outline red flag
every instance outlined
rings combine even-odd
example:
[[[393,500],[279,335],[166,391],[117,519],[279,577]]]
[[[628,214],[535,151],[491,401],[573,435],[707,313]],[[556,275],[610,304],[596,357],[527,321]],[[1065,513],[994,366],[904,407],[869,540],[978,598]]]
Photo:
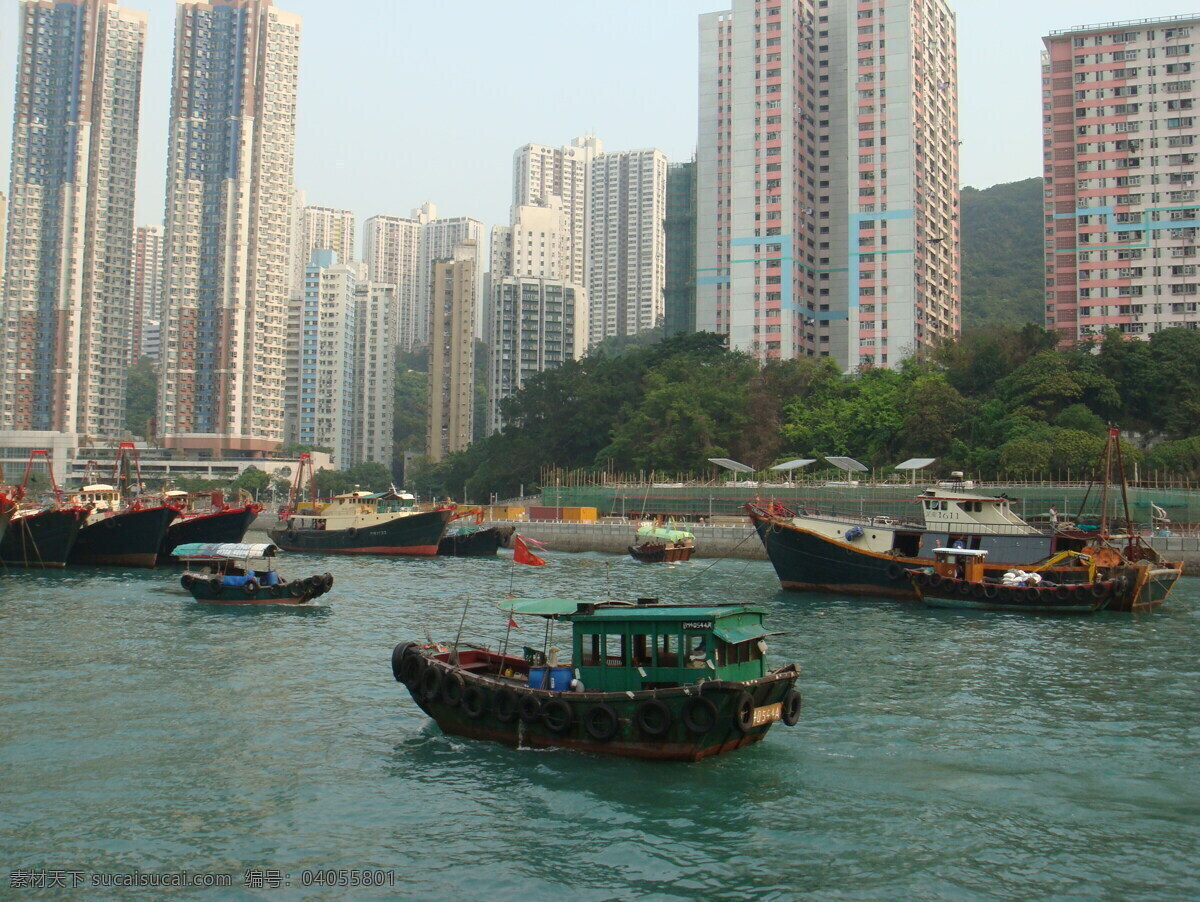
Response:
[[[519,629],[519,625],[511,616],[508,620],[508,627],[512,629]]]
[[[546,564],[545,560],[530,552],[522,537],[519,534],[514,537],[514,553],[513,558],[514,562],[536,566],[541,566]]]

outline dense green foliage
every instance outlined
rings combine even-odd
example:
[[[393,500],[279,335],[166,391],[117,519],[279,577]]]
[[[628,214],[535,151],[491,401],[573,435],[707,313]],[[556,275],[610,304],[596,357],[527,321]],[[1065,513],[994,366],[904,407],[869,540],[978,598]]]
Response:
[[[154,360],[148,357],[141,357],[127,372],[127,385],[125,426],[127,431],[134,435],[150,437],[152,433],[148,426],[150,420],[155,416],[158,388],[158,377]]]
[[[966,186],[961,193],[962,317],[964,329],[983,326],[1019,326],[1028,322],[1043,324],[1045,297],[1043,270],[1043,179],[1034,178],[1012,183],[996,185],[982,191]]]
[[[421,491],[480,500],[536,487],[544,467],[621,472],[654,471],[660,476],[712,474],[709,457],[730,457],[761,469],[790,458],[850,455],[873,467],[888,467],[910,456],[936,456],[939,473],[959,469],[986,478],[1080,478],[1087,475],[1101,452],[1107,422],[1117,423],[1137,442],[1125,450],[1147,468],[1182,475],[1200,474],[1200,332],[1168,329],[1145,342],[1129,342],[1112,332],[1099,347],[1057,351],[1054,335],[1030,323],[1020,329],[979,329],[923,360],[908,360],[898,370],[872,369],[846,377],[826,358],[760,364],[745,354],[726,350],[721,337],[708,333],[679,337],[611,356],[601,352],[537,376],[502,406],[506,428],[423,473]]]

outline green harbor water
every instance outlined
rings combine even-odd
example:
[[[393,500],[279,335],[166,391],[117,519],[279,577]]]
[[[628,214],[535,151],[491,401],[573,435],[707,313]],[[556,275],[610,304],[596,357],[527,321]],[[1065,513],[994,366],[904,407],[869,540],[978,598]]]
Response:
[[[417,560],[284,555],[279,568],[289,577],[332,571],[336,584],[315,609],[234,609],[196,603],[180,588],[175,570],[8,573],[0,584],[0,898],[60,897],[73,891],[14,888],[25,873],[57,869],[82,875],[79,898],[163,898],[553,900],[679,899],[1166,900],[1200,898],[1200,579],[1184,579],[1165,608],[1144,616],[1107,614],[1079,619],[930,611],[916,606],[782,593],[767,562],[697,560],[676,566],[642,565],[616,555],[548,553],[548,567],[514,569],[509,560]],[[799,662],[805,709],[795,729],[778,725],[755,747],[692,765],[625,761],[562,751],[524,751],[444,737],[389,673],[390,648],[405,638],[453,639],[466,608],[465,640],[500,642],[506,619],[493,605],[511,589],[517,594],[596,598],[656,595],[668,602],[751,602],[768,609],[772,663]],[[229,874],[227,889],[97,888],[98,874]],[[328,869],[379,869],[385,887],[321,886],[344,877]],[[540,644],[542,628],[530,622],[517,635],[520,644]]]

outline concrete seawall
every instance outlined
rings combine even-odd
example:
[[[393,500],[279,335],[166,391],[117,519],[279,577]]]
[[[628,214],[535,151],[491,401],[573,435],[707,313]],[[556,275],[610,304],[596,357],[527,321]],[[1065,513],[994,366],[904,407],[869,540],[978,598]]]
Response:
[[[551,550],[567,552],[582,552],[593,551],[624,554],[635,540],[635,526],[631,523],[587,523],[552,521],[489,521],[489,525],[513,525],[520,534],[545,544]],[[696,540],[695,558],[732,558],[766,560],[766,554],[752,527],[748,525],[708,525],[688,524],[684,527],[695,534]],[[1172,536],[1149,539],[1149,543],[1161,554],[1170,559],[1184,561],[1184,575],[1200,576],[1200,536]],[[273,515],[269,517],[260,516],[250,528],[255,531],[263,532],[276,521]]]

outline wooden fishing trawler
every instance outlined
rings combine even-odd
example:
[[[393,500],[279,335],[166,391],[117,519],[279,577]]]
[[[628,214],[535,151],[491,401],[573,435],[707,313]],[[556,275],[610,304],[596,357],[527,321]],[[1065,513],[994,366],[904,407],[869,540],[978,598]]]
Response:
[[[784,589],[910,599],[917,598],[905,570],[930,565],[935,547],[950,547],[960,542],[967,548],[986,550],[997,558],[1014,565],[1035,562],[1063,550],[1079,550],[1086,543],[1074,537],[1039,530],[1022,520],[1012,509],[1013,499],[935,487],[919,495],[924,522],[881,516],[851,516],[807,510],[793,511],[779,503],[749,502],[745,507]]]
[[[465,511],[456,511],[450,521],[444,534],[438,543],[438,555],[458,557],[495,556],[499,548],[509,540],[516,528],[512,526],[483,526],[482,510],[475,508]]]
[[[79,532],[89,513],[86,508],[68,503],[61,491],[54,476],[48,451],[42,449],[31,450],[21,484],[12,491],[18,505],[0,541],[0,561],[11,567],[57,569],[65,567]],[[44,501],[28,498],[28,484],[35,460],[44,460],[52,492]]]
[[[447,733],[523,747],[560,747],[619,756],[692,761],[759,742],[776,720],[792,726],[800,719],[801,697],[795,686],[799,671],[794,663],[768,671],[762,609],[744,605],[663,605],[655,599],[639,599],[637,603],[587,603],[564,599],[507,599],[500,606],[511,615],[534,615],[571,624],[573,665],[558,665],[555,649],[527,649],[521,657],[476,646],[426,647],[408,641],[395,646],[392,657],[393,676],[407,687],[418,705]]]
[[[274,544],[210,543],[190,543],[173,548],[172,556],[187,563],[188,567],[180,578],[181,585],[198,601],[237,605],[276,604],[294,605],[307,603],[330,591],[333,585],[333,576],[327,573],[289,581],[274,569],[272,562],[277,550]]]
[[[136,496],[142,492],[142,482],[134,444],[121,442],[114,465],[114,481],[117,485],[93,482],[71,497],[73,504],[89,509],[87,520],[80,529],[68,560],[72,564],[113,565],[151,568],[155,566],[168,527],[179,515],[179,511],[157,499],[139,500]],[[95,462],[90,462],[90,469],[94,470]]]
[[[648,563],[689,561],[695,549],[695,535],[689,531],[654,523],[643,523],[636,532],[637,543],[628,547],[629,554],[636,560]]]
[[[287,507],[280,511],[280,520],[268,533],[275,545],[288,551],[346,554],[370,554],[432,556],[438,554],[438,545],[454,512],[453,505],[422,508],[411,494],[390,491],[377,493],[358,490],[336,496],[324,503],[317,501],[310,457],[302,453]],[[299,501],[306,471],[311,501]]]
[[[179,510],[181,516],[168,526],[160,553],[164,560],[172,559],[171,550],[181,545],[199,543],[241,543],[251,525],[263,508],[243,492],[231,503],[221,491],[191,493],[174,490],[163,493],[162,502]]]

